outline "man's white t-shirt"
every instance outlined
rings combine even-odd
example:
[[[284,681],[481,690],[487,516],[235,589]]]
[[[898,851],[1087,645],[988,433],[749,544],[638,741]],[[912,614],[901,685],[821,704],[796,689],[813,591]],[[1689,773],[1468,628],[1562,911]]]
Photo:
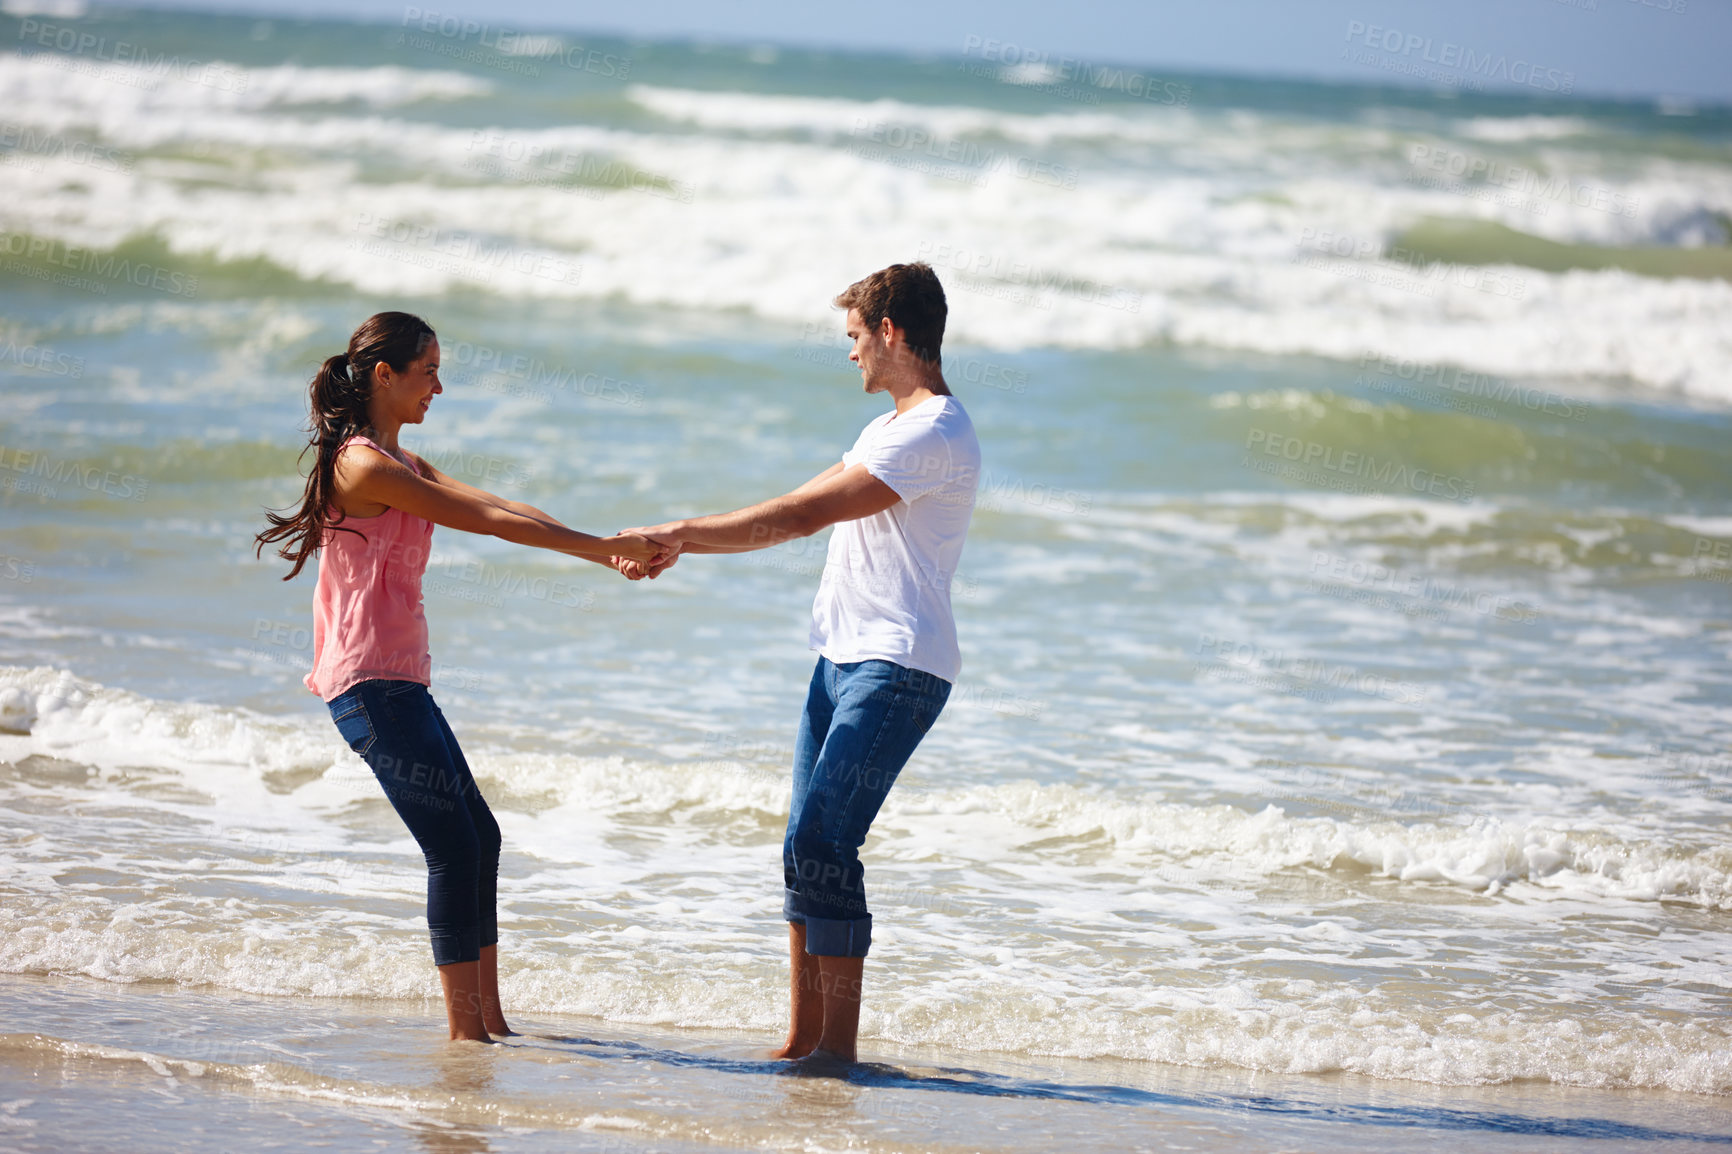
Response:
[[[980,448],[969,417],[953,395],[931,398],[899,415],[893,411],[871,422],[842,460],[845,467],[860,464],[903,499],[888,509],[873,516],[837,523],[830,539],[825,569],[814,605],[809,645],[836,664],[883,659],[955,682],[961,663],[950,593],[974,506],[980,471]]]

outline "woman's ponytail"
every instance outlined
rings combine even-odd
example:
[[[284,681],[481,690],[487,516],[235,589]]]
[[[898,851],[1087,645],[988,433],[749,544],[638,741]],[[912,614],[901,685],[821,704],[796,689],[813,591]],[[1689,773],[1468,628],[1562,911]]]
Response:
[[[327,530],[360,533],[341,524],[342,516],[331,517],[335,495],[335,466],[337,455],[351,437],[370,428],[370,405],[375,365],[386,362],[396,372],[404,372],[435,337],[434,330],[418,317],[403,312],[386,312],[373,315],[353,333],[347,352],[328,357],[316,372],[309,387],[310,437],[302,456],[309,450],[316,454],[298,509],[292,516],[266,510],[270,527],[255,536],[259,556],[266,545],[283,542],[277,554],[293,563],[284,580],[292,580],[325,542]]]

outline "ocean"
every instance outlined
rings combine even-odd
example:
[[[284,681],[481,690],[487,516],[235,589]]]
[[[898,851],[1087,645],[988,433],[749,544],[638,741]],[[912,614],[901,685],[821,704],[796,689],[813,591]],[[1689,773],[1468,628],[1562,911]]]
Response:
[[[381,24],[10,6],[0,18],[0,1057],[0,1150],[338,1148],[450,1150],[1681,1149],[1732,1143],[1732,109],[1479,90],[1265,80],[1011,59],[976,42],[926,58],[517,32],[421,15]],[[833,464],[885,402],[862,394],[832,295],[874,268],[922,258],[950,295],[945,375],[976,423],[986,465],[954,593],[965,667],[946,710],[891,795],[864,853],[876,924],[857,1070],[845,1079],[787,1078],[765,1055],[787,1024],[779,853],[824,535],[747,556],[687,558],[657,582],[441,528],[424,585],[437,696],[503,826],[501,986],[520,1039],[487,1050],[445,1044],[415,844],[307,689],[313,578],[252,547],[265,511],[297,500],[309,376],[375,310],[414,310],[439,331],[446,391],[402,440],[447,472],[600,533],[773,497]]]

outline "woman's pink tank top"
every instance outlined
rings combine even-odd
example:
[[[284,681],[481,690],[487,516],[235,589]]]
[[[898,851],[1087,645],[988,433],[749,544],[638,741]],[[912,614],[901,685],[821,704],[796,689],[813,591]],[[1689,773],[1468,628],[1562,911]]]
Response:
[[[325,528],[314,600],[313,667],[305,679],[307,687],[327,702],[363,680],[388,679],[430,684],[431,662],[422,598],[422,579],[428,559],[434,523],[393,508],[372,518],[348,517],[342,524],[365,535]],[[344,445],[360,442],[382,452],[387,451],[366,437],[353,436]],[[393,457],[414,468],[412,460]]]

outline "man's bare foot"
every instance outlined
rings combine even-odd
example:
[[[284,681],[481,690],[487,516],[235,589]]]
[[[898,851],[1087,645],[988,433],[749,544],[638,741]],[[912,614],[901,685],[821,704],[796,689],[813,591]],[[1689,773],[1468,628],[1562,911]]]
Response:
[[[819,1048],[815,1048],[808,1057],[816,1064],[825,1062],[841,1064],[851,1066],[857,1064],[857,1053],[851,1049],[847,1053]]]
[[[778,1072],[792,1077],[847,1078],[857,1065],[856,1061],[825,1050],[814,1050],[808,1054],[792,1061]]]
[[[825,1023],[823,1002],[817,987],[819,972],[818,960],[805,952],[805,924],[790,922],[789,928],[790,972],[790,1030],[784,1045],[771,1054],[774,1059],[792,1060],[802,1058],[811,1053],[822,1039]]]
[[[789,1060],[806,1057],[816,1049],[817,1039],[806,1039],[790,1036],[783,1046],[772,1052],[770,1056],[772,1059]]]

